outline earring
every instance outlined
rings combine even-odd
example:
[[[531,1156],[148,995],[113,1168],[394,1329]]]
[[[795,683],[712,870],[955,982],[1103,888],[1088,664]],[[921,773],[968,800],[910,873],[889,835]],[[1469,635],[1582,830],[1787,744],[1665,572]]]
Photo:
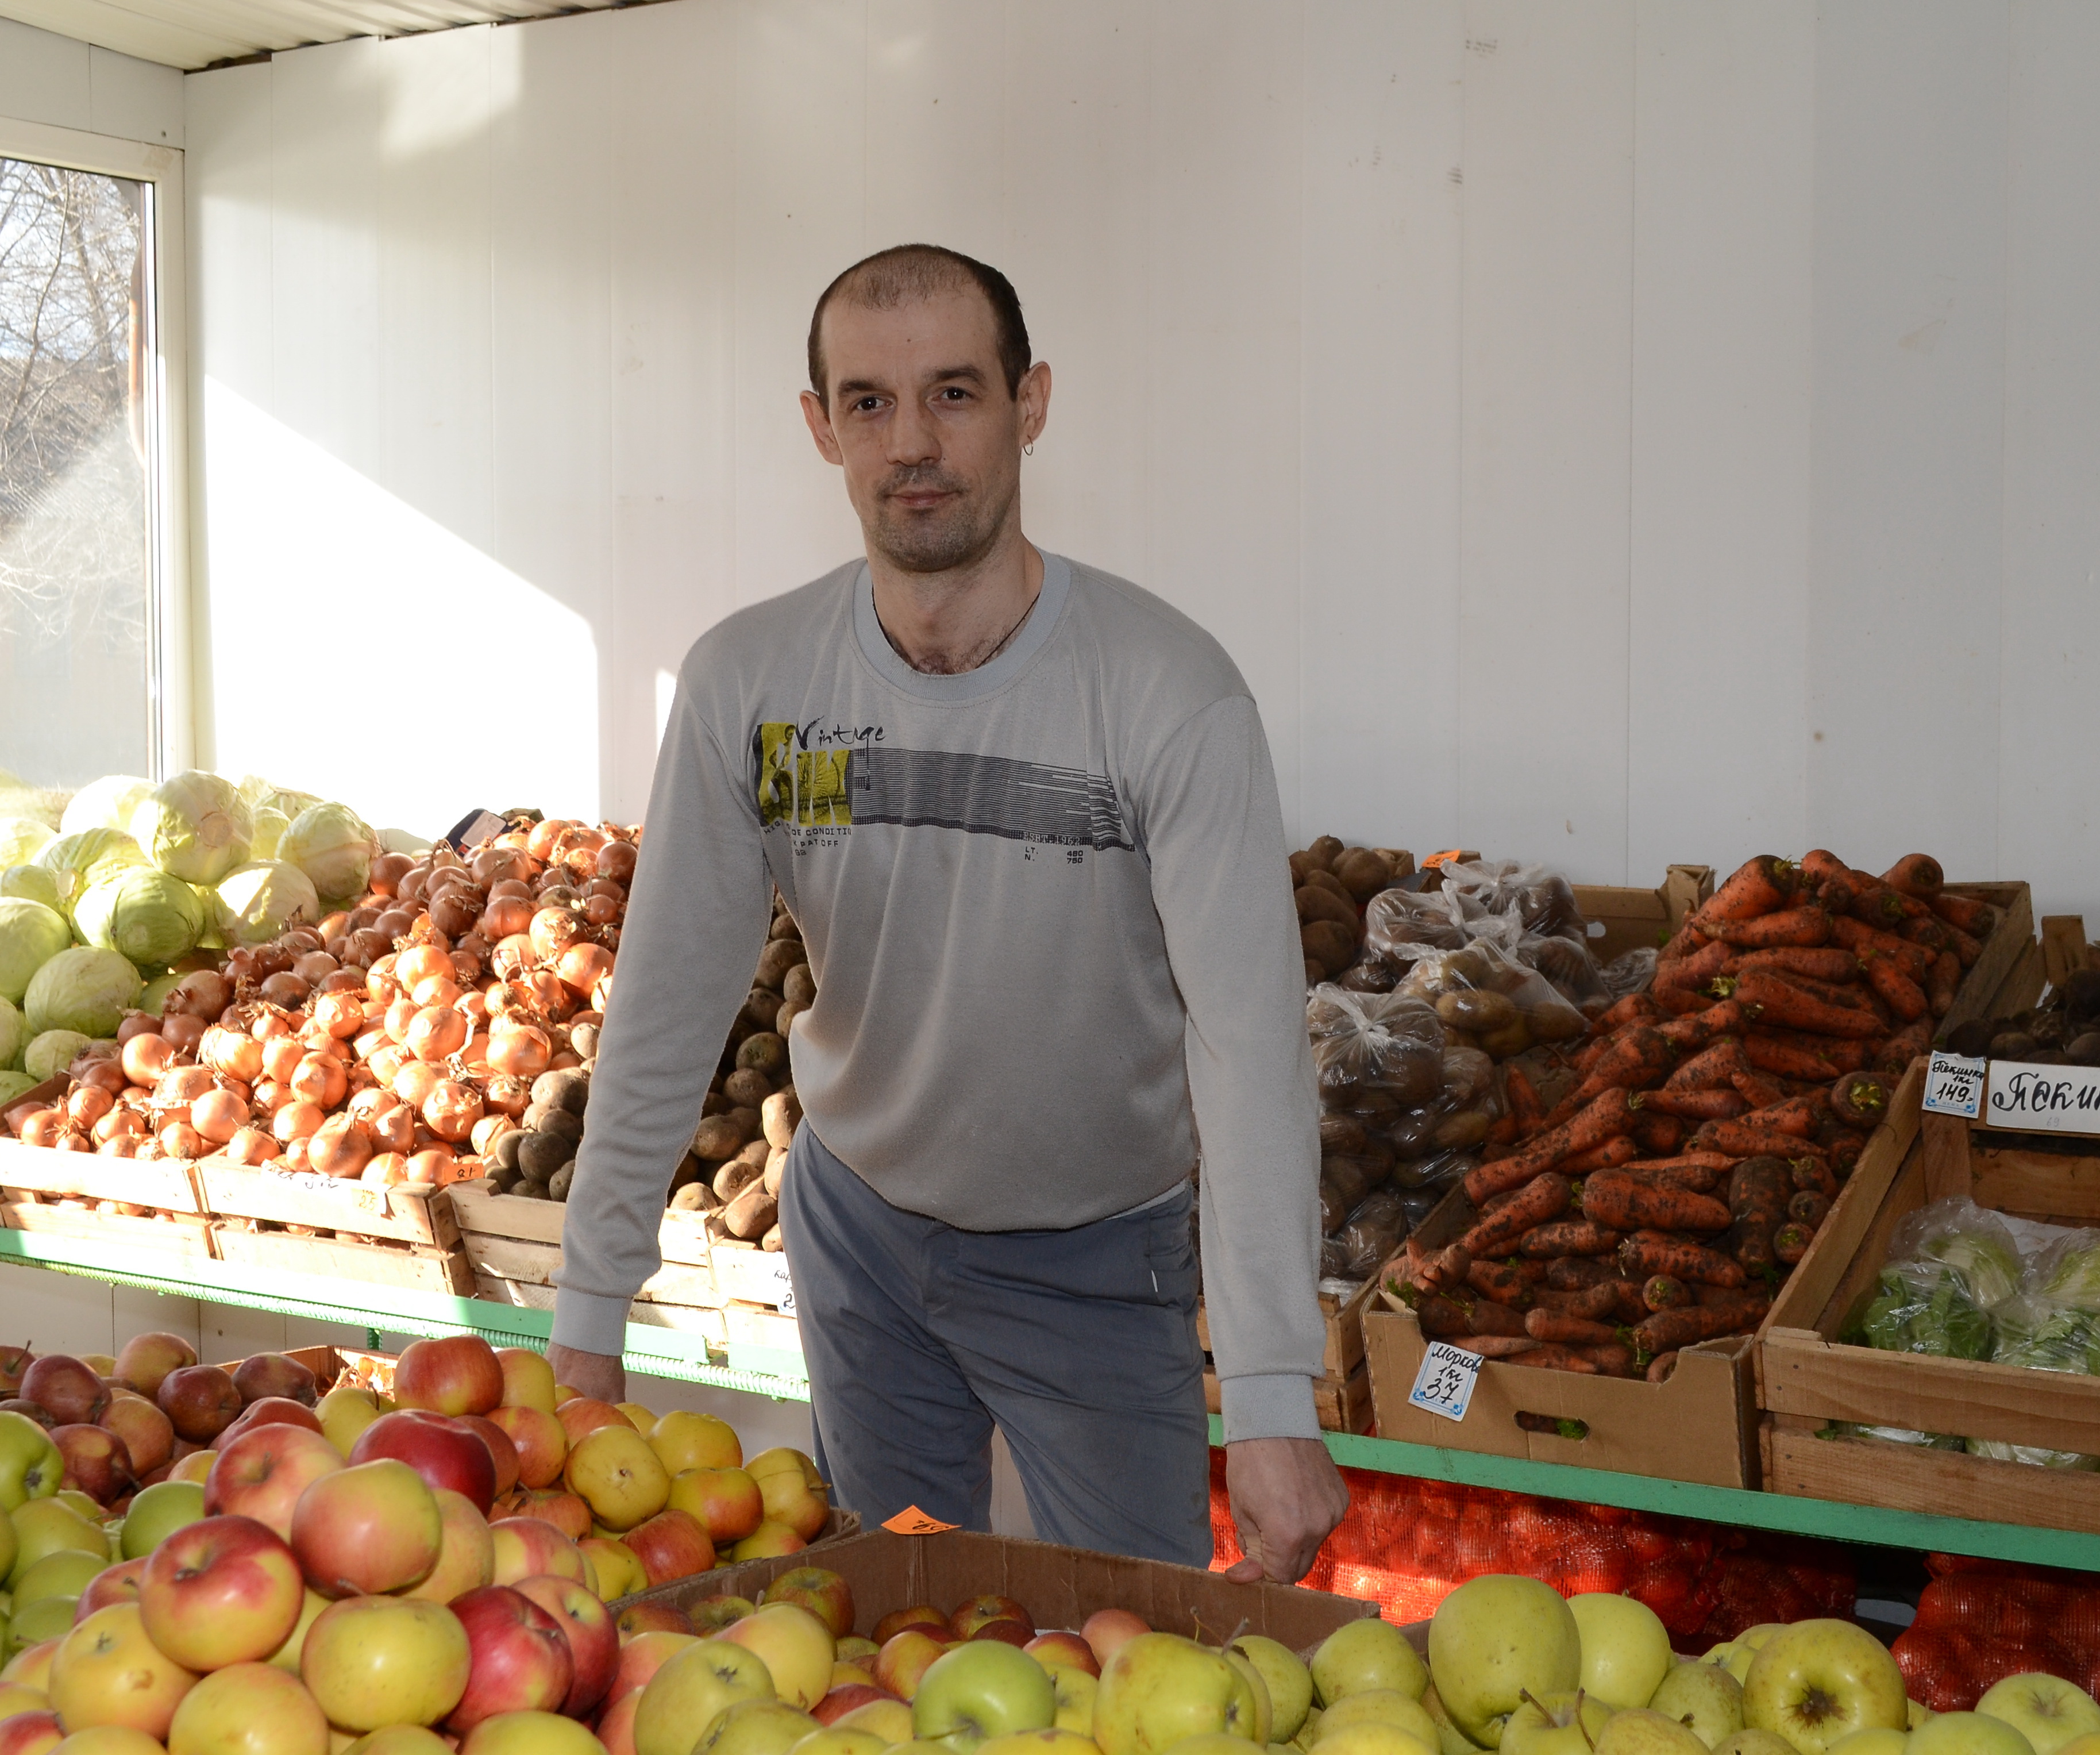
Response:
[[[1035,444],[1032,441],[1024,445],[1024,456],[1033,456]]]

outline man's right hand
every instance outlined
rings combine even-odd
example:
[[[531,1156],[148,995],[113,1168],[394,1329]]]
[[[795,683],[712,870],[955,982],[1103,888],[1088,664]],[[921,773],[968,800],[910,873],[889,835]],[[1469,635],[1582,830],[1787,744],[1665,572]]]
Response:
[[[582,1395],[615,1405],[626,1399],[624,1365],[620,1356],[592,1353],[554,1343],[548,1350],[547,1357],[558,1384],[573,1388]]]

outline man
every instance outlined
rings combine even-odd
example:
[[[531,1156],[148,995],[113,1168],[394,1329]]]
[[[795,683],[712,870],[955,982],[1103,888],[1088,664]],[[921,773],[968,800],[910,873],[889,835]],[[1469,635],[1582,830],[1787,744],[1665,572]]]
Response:
[[[562,1381],[615,1401],[628,1300],[653,1270],[663,1198],[768,928],[770,876],[799,922],[819,995],[791,1032],[795,1084],[806,1116],[786,1165],[780,1218],[810,1377],[818,1463],[840,1502],[876,1523],[914,1505],[946,1523],[987,1527],[990,1429],[1004,1430],[1042,1538],[1200,1565],[1208,1562],[1207,1446],[1190,1221],[1201,1124],[1202,1258],[1223,1400],[1229,1484],[1247,1555],[1235,1576],[1297,1580],[1347,1505],[1318,1434],[1308,1379],[1318,1371],[1317,1129],[1297,939],[1274,778],[1254,702],[1223,650],[1188,619],[1134,586],[1033,547],[1020,524],[1020,461],[1043,428],[1052,387],[1004,276],[955,252],[915,245],[869,257],[832,284],[813,317],[805,418],[863,524],[866,559],[723,621],[686,656],[659,761],[568,1216],[551,1357]]]

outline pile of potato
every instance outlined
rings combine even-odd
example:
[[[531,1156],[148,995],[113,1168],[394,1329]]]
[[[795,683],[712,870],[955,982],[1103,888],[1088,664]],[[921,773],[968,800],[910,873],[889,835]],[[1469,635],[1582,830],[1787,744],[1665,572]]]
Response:
[[[1405,850],[1348,847],[1336,838],[1324,835],[1289,858],[1308,986],[1333,979],[1359,959],[1364,939],[1363,907],[1371,898],[1415,870],[1413,855]]]

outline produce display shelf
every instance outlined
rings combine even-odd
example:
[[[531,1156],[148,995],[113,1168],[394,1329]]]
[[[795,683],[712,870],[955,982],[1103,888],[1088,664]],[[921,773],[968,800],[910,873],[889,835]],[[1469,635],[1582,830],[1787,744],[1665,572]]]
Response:
[[[192,1271],[188,1260],[164,1250],[130,1248],[47,1234],[0,1229],[0,1266],[39,1268],[153,1292],[320,1320],[365,1324],[368,1329],[432,1337],[475,1332],[496,1346],[514,1345],[544,1349],[551,1333],[552,1312],[408,1288],[322,1277],[239,1262],[197,1259]],[[629,1324],[624,1364],[635,1373],[785,1400],[807,1401],[809,1385],[800,1377],[712,1363],[700,1337],[672,1329]]]

